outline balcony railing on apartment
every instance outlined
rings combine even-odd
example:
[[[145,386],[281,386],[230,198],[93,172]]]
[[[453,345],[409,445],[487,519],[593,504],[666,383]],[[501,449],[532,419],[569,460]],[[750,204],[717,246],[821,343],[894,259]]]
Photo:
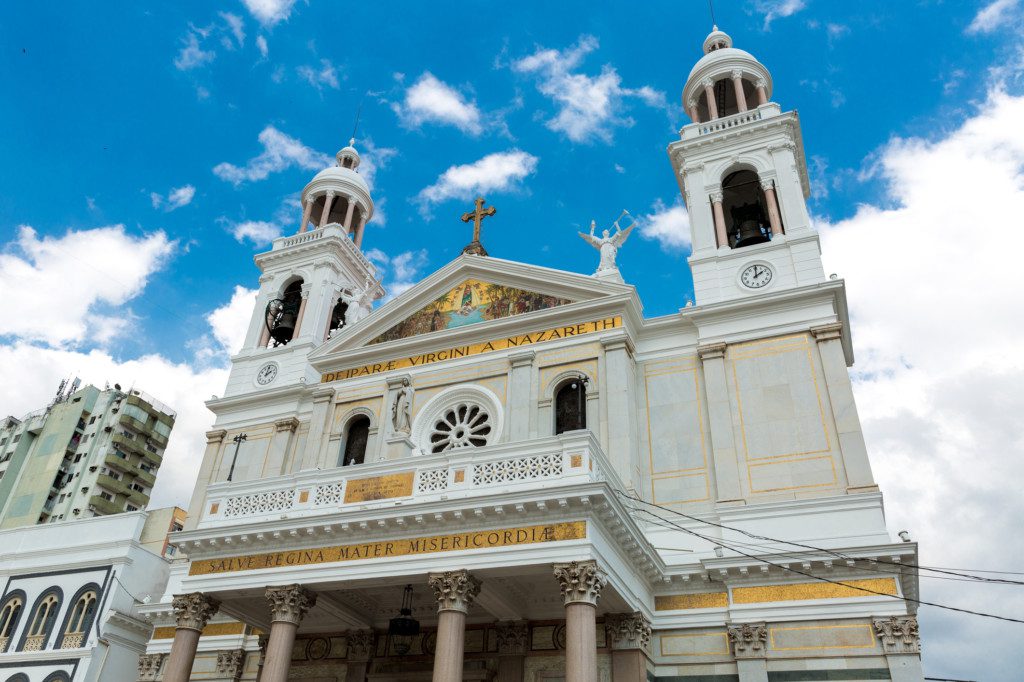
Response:
[[[622,486],[590,431],[577,431],[558,436],[448,452],[371,464],[301,472],[284,476],[240,482],[210,484],[200,528],[288,517],[312,516],[364,507],[379,500],[391,502],[461,498],[608,480],[615,487]]]

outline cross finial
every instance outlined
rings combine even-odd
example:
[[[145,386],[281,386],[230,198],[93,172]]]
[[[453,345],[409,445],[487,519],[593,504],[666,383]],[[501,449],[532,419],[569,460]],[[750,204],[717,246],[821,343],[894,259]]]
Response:
[[[462,221],[467,223],[473,221],[474,225],[472,241],[463,249],[462,253],[485,256],[488,255],[480,241],[481,223],[485,217],[496,215],[496,208],[492,206],[484,208],[485,199],[482,197],[475,198],[475,209],[471,212],[464,213],[461,217]]]

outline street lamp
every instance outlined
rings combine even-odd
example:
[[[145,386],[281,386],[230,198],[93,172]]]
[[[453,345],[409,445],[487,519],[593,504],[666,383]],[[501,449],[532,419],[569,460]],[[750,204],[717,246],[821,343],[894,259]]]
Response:
[[[240,446],[242,442],[247,440],[247,435],[241,432],[232,439],[236,446],[227,478],[227,481],[232,481],[234,471]]]

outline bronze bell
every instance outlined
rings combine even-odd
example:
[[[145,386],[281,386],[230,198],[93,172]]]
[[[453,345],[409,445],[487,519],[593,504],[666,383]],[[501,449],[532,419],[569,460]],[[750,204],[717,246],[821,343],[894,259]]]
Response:
[[[271,328],[271,336],[277,344],[284,344],[291,340],[294,334],[296,317],[292,312],[284,312]]]
[[[733,248],[739,248],[769,241],[770,239],[760,225],[759,221],[752,219],[746,219],[741,222],[735,232]]]

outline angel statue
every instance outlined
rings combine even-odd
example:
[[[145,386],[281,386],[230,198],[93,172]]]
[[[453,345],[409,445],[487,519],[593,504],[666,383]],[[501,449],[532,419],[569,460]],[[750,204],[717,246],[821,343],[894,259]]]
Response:
[[[608,229],[603,229],[601,238],[594,235],[596,222],[592,220],[589,234],[579,232],[580,236],[600,252],[600,260],[598,268],[594,275],[599,276],[617,274],[616,258],[619,250],[625,242],[635,225],[635,220],[624,209],[622,213],[613,224],[617,232],[611,236]],[[624,217],[629,217],[631,222],[624,230],[619,223]]]
[[[366,317],[370,314],[375,295],[381,282],[376,281],[368,275],[364,287],[360,290],[356,290],[352,295],[351,300],[345,313],[345,324],[349,325],[353,324]]]

